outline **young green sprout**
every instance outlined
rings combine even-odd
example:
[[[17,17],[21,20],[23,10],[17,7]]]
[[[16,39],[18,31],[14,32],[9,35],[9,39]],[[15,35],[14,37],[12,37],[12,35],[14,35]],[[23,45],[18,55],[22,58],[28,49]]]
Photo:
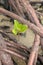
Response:
[[[14,26],[12,30],[12,34],[13,32],[16,36],[18,33],[22,33],[26,32],[26,31],[28,28],[28,26],[20,23],[18,22],[20,21],[14,20]]]

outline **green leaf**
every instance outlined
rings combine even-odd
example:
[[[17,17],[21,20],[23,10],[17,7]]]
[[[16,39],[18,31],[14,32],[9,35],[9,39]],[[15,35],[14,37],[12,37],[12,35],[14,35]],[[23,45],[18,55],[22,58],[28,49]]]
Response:
[[[12,31],[16,36],[18,32],[14,29]]]
[[[25,32],[27,29],[27,25],[22,25],[21,32]]]
[[[14,20],[14,27],[12,31],[16,36],[18,32],[19,33],[24,33],[28,28],[28,26],[20,23],[18,22],[20,21]]]

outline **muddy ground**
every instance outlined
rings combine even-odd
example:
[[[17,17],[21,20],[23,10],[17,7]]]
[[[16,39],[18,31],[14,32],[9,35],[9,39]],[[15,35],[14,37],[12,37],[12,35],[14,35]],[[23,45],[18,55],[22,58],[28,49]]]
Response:
[[[26,47],[31,48],[33,44],[35,36],[34,32],[32,30],[29,29],[23,34],[20,35],[19,33],[18,35],[15,35],[11,33],[6,33],[19,43],[26,46]],[[11,18],[2,14],[0,14],[0,30],[4,30],[6,32],[6,31],[11,31],[13,27],[13,20],[11,20]],[[14,56],[13,58],[15,62],[17,62],[18,63],[18,65],[26,65],[25,61],[21,60],[20,59]],[[39,5],[36,4],[36,6],[35,7],[33,6],[34,8],[37,8],[37,5],[39,8],[40,4]],[[42,55],[42,50],[39,50],[40,52],[39,53],[40,55]],[[4,37],[4,39],[9,40],[7,37]],[[42,10],[40,8],[36,10]],[[43,25],[43,21],[41,21]],[[6,25],[8,28],[5,27]],[[10,40],[11,42],[13,41]],[[1,8],[2,6],[0,6]],[[4,26],[5,28],[3,28]],[[43,20],[43,17],[42,20]],[[43,10],[43,9],[42,9]]]

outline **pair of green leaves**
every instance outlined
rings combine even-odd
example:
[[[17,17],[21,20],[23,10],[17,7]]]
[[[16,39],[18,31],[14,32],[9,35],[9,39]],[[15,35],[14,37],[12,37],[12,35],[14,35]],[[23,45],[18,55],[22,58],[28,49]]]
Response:
[[[12,31],[16,36],[18,33],[24,33],[28,28],[28,26],[20,23],[18,22],[20,21],[14,20],[14,27]]]

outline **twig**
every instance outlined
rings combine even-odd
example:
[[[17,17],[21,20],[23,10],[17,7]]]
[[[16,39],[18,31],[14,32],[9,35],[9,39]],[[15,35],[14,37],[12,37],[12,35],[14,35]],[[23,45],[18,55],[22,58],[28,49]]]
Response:
[[[10,7],[11,5],[14,11],[16,10],[17,14],[21,16],[21,15],[19,11],[15,5],[14,2],[14,0],[8,0],[8,2],[10,5]]]
[[[20,52],[19,50],[12,47],[7,47],[7,49],[13,51],[11,52],[15,52],[27,58],[28,57],[26,53],[23,52],[23,54],[21,50]]]
[[[30,4],[40,3],[43,4],[43,1],[42,0],[36,1],[30,0],[30,2],[29,0]]]
[[[15,52],[13,52],[10,50],[4,49],[0,49],[1,50],[5,52],[10,54],[11,55],[21,58],[22,60],[26,60],[26,58],[19,54]]]
[[[2,61],[3,64],[6,65],[14,65],[12,59],[11,61],[11,56],[3,51],[0,51],[0,57]],[[1,34],[0,35],[0,48],[4,48],[3,49],[8,47],[6,45]]]
[[[25,18],[24,11],[23,13],[22,7],[19,2],[19,0],[15,0],[15,1],[17,5],[17,9],[18,7],[20,14],[21,12],[22,17]]]
[[[43,13],[39,12],[36,10],[36,14],[43,16]]]
[[[7,42],[9,43],[5,43],[9,46],[20,50],[21,49],[24,51],[30,52],[29,51],[29,50],[26,46],[22,45],[21,44],[16,42],[12,43],[8,41]],[[25,50],[23,50],[23,49],[24,49]]]

